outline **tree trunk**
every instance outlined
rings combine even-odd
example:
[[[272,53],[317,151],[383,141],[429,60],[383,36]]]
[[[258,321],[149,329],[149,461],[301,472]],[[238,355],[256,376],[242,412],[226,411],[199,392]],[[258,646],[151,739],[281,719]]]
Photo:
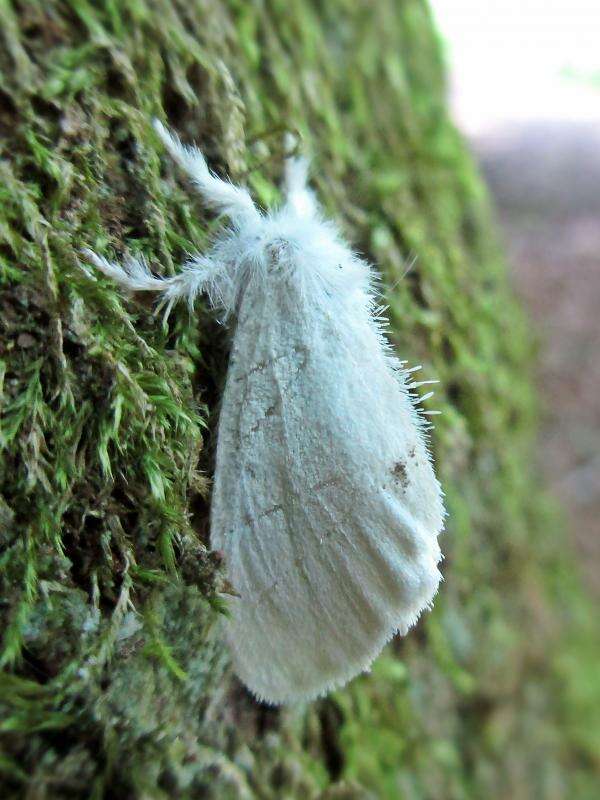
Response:
[[[357,2],[199,0],[3,1],[0,86],[0,242],[3,405],[0,513],[2,643],[0,793],[5,798],[368,798],[563,797],[574,787],[593,786],[594,746],[573,723],[583,706],[578,671],[593,663],[561,644],[576,666],[557,659],[557,631],[584,604],[570,570],[551,555],[562,547],[534,476],[532,446],[536,402],[529,383],[531,349],[528,332],[509,289],[490,227],[486,196],[466,149],[447,117],[440,51],[427,8],[421,0]],[[207,516],[218,401],[227,360],[228,337],[201,302],[193,315],[179,307],[166,325],[137,299],[127,301],[109,281],[84,274],[76,254],[85,245],[103,253],[144,252],[157,272],[172,275],[188,250],[202,250],[218,225],[165,157],[149,121],[155,114],[202,147],[212,168],[248,185],[262,204],[273,204],[282,170],[284,132],[297,130],[313,156],[314,184],[330,216],[340,223],[351,242],[381,269],[397,353],[441,380],[433,446],[450,513],[443,540],[445,581],[434,610],[404,639],[389,646],[369,675],[309,707],[277,711],[257,704],[230,675],[218,625],[226,603],[225,565],[208,548]]]

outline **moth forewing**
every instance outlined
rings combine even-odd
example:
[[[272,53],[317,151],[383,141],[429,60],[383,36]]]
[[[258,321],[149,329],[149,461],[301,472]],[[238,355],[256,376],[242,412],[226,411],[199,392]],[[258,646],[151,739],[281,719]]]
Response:
[[[255,694],[267,702],[282,703],[314,698],[368,667],[385,642],[398,631],[405,633],[431,601],[439,583],[437,535],[443,518],[439,486],[433,473],[405,376],[393,369],[369,315],[369,307],[332,296],[327,303],[293,285],[293,279],[271,283],[266,291],[259,284],[246,293],[240,312],[220,418],[211,529],[214,545],[226,552],[232,581],[240,593],[226,627],[237,673]]]

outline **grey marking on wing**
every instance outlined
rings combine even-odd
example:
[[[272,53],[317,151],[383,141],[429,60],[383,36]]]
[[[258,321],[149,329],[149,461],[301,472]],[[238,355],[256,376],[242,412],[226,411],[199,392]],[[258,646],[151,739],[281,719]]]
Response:
[[[308,348],[301,345],[295,345],[292,349],[274,357],[257,363],[247,372],[235,378],[236,381],[246,380],[252,375],[267,368],[268,367],[283,359],[289,358],[291,354],[299,354],[303,356],[302,360],[298,363],[298,370],[302,369],[306,362],[306,358],[308,354]]]

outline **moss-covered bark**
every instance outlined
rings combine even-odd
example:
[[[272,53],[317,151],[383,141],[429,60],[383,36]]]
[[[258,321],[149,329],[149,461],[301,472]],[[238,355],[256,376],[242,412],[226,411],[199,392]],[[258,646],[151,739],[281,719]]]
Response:
[[[439,51],[427,9],[421,0],[364,2],[169,0],[28,0],[1,0],[0,105],[0,249],[3,403],[0,515],[2,640],[0,689],[1,797],[62,798],[352,798],[591,797],[599,758],[592,699],[595,643],[580,632],[587,608],[568,567],[553,555],[563,547],[531,473],[535,400],[529,387],[529,335],[511,296],[490,231],[485,194],[465,148],[446,117]],[[231,679],[217,633],[224,602],[222,565],[207,549],[207,506],[215,412],[228,349],[224,332],[201,307],[193,318],[180,308],[164,326],[140,303],[124,302],[107,281],[88,278],[77,265],[77,248],[144,251],[158,270],[170,274],[189,248],[201,249],[215,225],[165,160],[148,120],[157,114],[203,147],[213,167],[247,183],[265,204],[276,200],[284,130],[298,130],[314,155],[315,184],[330,213],[383,272],[398,351],[442,380],[434,445],[451,512],[444,542],[446,581],[434,610],[406,640],[391,645],[368,675],[321,703],[281,712],[260,707]],[[417,265],[404,277],[405,264],[415,256]]]

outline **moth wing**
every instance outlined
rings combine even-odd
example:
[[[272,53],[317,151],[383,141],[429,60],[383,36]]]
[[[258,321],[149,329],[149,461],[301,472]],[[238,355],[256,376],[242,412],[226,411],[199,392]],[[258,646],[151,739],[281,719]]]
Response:
[[[227,634],[237,675],[260,698],[274,704],[314,698],[368,668],[387,640],[398,631],[404,634],[434,597],[440,577],[437,566],[440,556],[436,538],[442,526],[443,512],[440,488],[434,476],[411,399],[391,367],[367,313],[344,320],[343,308],[333,315],[311,315],[308,307],[292,325],[289,310],[270,297],[246,294],[234,342],[221,414],[212,513],[212,545],[226,554],[229,578],[240,597],[232,599]]]

